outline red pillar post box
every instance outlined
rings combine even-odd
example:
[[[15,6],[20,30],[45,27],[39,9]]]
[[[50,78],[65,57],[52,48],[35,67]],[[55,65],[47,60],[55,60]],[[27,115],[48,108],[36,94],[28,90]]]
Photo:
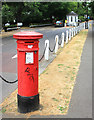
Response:
[[[39,108],[39,101],[38,84],[38,69],[39,69],[38,65],[38,61],[39,45],[39,39],[43,37],[43,34],[42,34],[35,32],[31,32],[28,31],[24,32],[19,32],[13,35],[13,38],[17,39],[17,52],[18,60],[17,58],[18,68],[18,93],[17,97],[18,103],[18,112],[22,113],[26,113],[37,109]]]

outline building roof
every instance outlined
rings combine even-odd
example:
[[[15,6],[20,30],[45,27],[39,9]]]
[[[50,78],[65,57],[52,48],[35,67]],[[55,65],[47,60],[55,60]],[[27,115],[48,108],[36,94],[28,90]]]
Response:
[[[72,11],[68,14],[66,15],[69,16],[71,15],[74,16],[78,16],[78,14],[77,14],[73,11]]]

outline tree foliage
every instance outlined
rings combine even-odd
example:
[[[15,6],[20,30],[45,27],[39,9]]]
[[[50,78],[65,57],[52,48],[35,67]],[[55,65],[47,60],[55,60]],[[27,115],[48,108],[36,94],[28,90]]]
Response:
[[[2,6],[2,21],[4,25],[5,23],[9,22],[13,24],[15,19],[16,23],[19,22],[23,22],[25,26],[26,25],[29,25],[31,23],[37,23],[42,22],[40,23],[47,22],[52,22],[53,20],[52,16],[54,16],[54,19],[58,19],[65,20],[66,18],[66,14],[67,14],[72,11],[77,12],[79,16],[83,16],[81,18],[83,17],[86,12],[86,8],[83,6],[82,2],[53,2],[4,2]],[[94,11],[94,7],[92,7],[90,6],[92,10],[93,11]]]
[[[91,10],[90,14],[93,18],[94,20],[94,1],[90,3],[89,6],[89,7]]]

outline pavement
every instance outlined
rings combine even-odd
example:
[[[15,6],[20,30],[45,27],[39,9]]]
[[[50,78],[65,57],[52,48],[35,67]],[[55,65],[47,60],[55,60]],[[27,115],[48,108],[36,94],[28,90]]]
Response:
[[[92,28],[89,28],[88,35],[84,46],[82,55],[81,60],[80,68],[76,79],[76,83],[74,88],[71,101],[69,107],[68,114],[66,115],[59,115],[53,116],[55,115],[47,116],[42,116],[36,115],[29,117],[32,118],[92,118]],[[21,118],[24,116],[18,116]],[[50,63],[52,61],[51,59]],[[9,115],[9,116],[13,117],[10,115]],[[16,115],[15,117],[17,117]]]
[[[81,60],[80,68],[78,73],[76,81],[76,85],[75,85],[71,101],[70,106],[68,113],[68,116],[66,117],[72,116],[74,118],[92,118],[92,28],[90,28],[88,32],[88,35],[84,46],[82,55]]]

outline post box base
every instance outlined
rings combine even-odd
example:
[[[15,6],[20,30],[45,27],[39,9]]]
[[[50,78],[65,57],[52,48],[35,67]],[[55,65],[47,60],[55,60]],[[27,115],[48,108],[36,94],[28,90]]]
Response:
[[[39,93],[38,95],[34,96],[30,98],[31,97],[25,97],[18,95],[17,94],[18,104],[18,112],[22,113],[26,113],[40,109],[39,108]]]

